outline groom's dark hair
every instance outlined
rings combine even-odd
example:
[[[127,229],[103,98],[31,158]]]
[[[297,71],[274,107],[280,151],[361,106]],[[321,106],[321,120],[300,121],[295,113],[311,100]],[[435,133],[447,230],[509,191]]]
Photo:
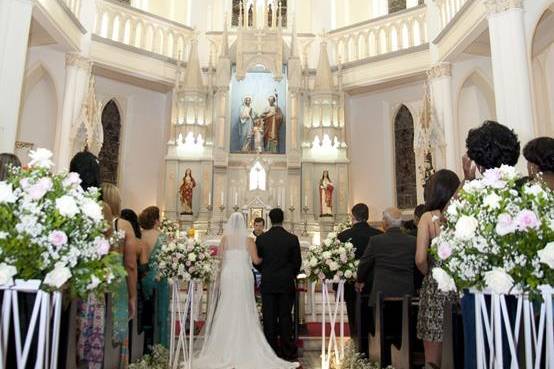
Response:
[[[284,218],[284,214],[281,208],[273,208],[269,213],[269,217],[271,221],[272,225],[282,225]]]

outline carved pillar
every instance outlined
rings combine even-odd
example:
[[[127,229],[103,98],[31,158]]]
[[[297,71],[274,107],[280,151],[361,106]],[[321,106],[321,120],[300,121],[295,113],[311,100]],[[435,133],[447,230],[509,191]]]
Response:
[[[26,62],[26,58],[30,25],[33,5],[33,1],[27,0],[1,0],[0,5],[0,48],[0,152],[14,152],[20,108],[20,100]]]
[[[530,73],[528,62],[523,13],[522,0],[487,0],[485,3],[489,11],[488,19],[491,49],[491,59],[493,74],[497,117],[499,122],[513,128],[519,136],[520,141],[524,144],[534,136]]]
[[[441,155],[437,155],[437,169],[446,168],[455,170],[457,161],[462,159],[456,157],[455,142],[455,131],[453,115],[452,92],[451,64],[447,63],[439,63],[432,67],[428,72],[428,78],[430,82],[432,100],[435,109],[438,122],[444,131],[444,135],[446,144],[444,156],[442,159]]]
[[[84,96],[90,72],[90,60],[74,53],[70,53],[66,55],[66,70],[64,96],[62,115],[61,122],[59,126],[56,145],[57,149],[56,162],[58,170],[68,169],[72,153],[72,136],[71,138],[72,127],[76,122]]]

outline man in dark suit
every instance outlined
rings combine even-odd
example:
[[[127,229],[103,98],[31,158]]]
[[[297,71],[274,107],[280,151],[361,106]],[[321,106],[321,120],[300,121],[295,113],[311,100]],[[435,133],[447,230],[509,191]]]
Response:
[[[401,231],[402,219],[402,213],[396,208],[388,208],[383,213],[383,218],[385,233],[372,238],[360,261],[357,276],[356,289],[361,290],[365,285],[367,276],[373,273],[373,281],[369,301],[370,307],[375,305],[377,294],[380,290],[384,297],[401,297],[414,294],[414,265],[416,246],[416,238]]]
[[[351,337],[357,337],[359,341],[359,351],[367,354],[368,346],[368,335],[371,322],[371,315],[368,304],[368,297],[372,283],[372,276],[368,275],[366,279],[366,286],[361,294],[361,303],[360,320],[361,332],[357,333],[356,310],[356,305],[357,295],[354,287],[354,283],[346,283],[344,289],[344,295],[347,311],[350,333]],[[351,228],[345,230],[336,237],[342,242],[351,242],[355,248],[355,257],[358,261],[362,256],[366,248],[371,237],[381,234],[381,231],[368,225],[369,210],[366,204],[358,203],[351,210],[352,220],[353,224]]]
[[[256,244],[259,256],[263,260],[261,265],[262,281],[261,285],[262,301],[262,309],[264,333],[269,343],[278,355],[285,359],[290,360],[297,358],[297,350],[296,345],[293,341],[292,322],[292,308],[294,303],[295,281],[301,267],[301,254],[299,241],[296,236],[286,231],[282,226],[284,215],[282,209],[272,209],[269,214],[272,225],[270,230],[257,237]],[[280,339],[280,348],[277,343],[278,335]]]

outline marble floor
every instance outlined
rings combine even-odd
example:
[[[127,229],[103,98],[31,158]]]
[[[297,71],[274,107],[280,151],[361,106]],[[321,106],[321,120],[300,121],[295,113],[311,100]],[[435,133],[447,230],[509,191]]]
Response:
[[[319,351],[304,351],[303,355],[302,356],[299,360],[302,365],[301,368],[304,369],[321,369],[321,356],[320,358],[321,352]]]

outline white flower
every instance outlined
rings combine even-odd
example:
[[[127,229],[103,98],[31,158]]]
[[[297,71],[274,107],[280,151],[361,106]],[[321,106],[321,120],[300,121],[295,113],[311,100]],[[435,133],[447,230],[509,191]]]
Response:
[[[12,278],[17,274],[17,270],[16,267],[9,265],[5,263],[1,263],[0,266],[0,286],[13,283],[12,282]]]
[[[483,201],[483,205],[491,209],[498,209],[500,206],[500,202],[502,198],[495,193],[493,192],[485,197]]]
[[[14,203],[17,199],[13,191],[12,186],[12,185],[4,181],[0,181],[0,204],[5,203]]]
[[[81,206],[82,211],[85,215],[91,219],[96,222],[98,222],[102,221],[103,217],[102,210],[98,203],[95,201],[89,198],[85,198],[82,203]]]
[[[541,263],[548,265],[551,269],[554,269],[554,241],[551,241],[546,245],[544,249],[538,251],[537,254],[539,258]]]
[[[501,236],[507,235],[507,234],[515,232],[516,228],[516,224],[514,223],[513,219],[510,215],[506,213],[503,213],[498,216],[497,223],[495,229],[496,233]]]
[[[335,271],[339,269],[339,267],[338,263],[337,263],[333,261],[329,263],[329,267],[331,271]]]
[[[455,234],[456,238],[463,240],[469,240],[474,237],[478,226],[478,223],[476,218],[472,216],[467,216],[463,215],[465,216],[460,217],[457,222],[455,226]]]
[[[4,240],[10,235],[7,232],[1,231],[0,232],[0,240]]]
[[[42,148],[38,148],[35,150],[30,150],[29,156],[31,159],[29,166],[32,167],[44,168],[48,169],[53,166],[53,162],[50,160],[52,156],[52,152],[46,149]]]
[[[322,255],[323,259],[327,259],[331,258],[331,252],[327,251],[323,252]]]
[[[452,277],[441,268],[432,268],[432,275],[433,279],[437,282],[439,291],[445,292],[456,291],[455,283]]]
[[[484,183],[480,180],[471,180],[473,181],[466,182],[463,187],[463,190],[468,193],[475,193],[481,191],[484,187]]]
[[[344,274],[345,278],[349,279],[352,278],[353,274],[351,270],[347,270]]]
[[[533,196],[537,197],[544,193],[544,192],[541,186],[540,185],[535,183],[535,184],[528,186],[530,185],[526,185],[524,188],[524,192],[529,195],[533,195]]]
[[[96,289],[100,283],[100,279],[98,279],[94,274],[91,278],[91,282],[87,285],[87,290],[91,291],[92,290]]]
[[[458,210],[458,206],[459,202],[458,201],[454,201],[448,206],[447,210],[447,214],[452,217],[457,215]]]
[[[324,240],[324,245],[328,247],[331,246],[333,241],[329,238],[328,238]]]
[[[312,257],[309,262],[309,266],[314,267],[317,265],[317,259],[314,257]]]
[[[513,286],[514,281],[510,275],[506,273],[504,269],[500,268],[493,268],[493,270],[484,273],[484,279],[487,287],[491,289],[494,293],[501,294],[508,294]]]
[[[55,200],[57,201],[56,202],[56,208],[62,216],[71,217],[75,216],[79,211],[77,204],[74,199],[70,196],[65,195]]]
[[[188,260],[192,262],[196,261],[196,255],[194,253],[190,253],[188,256]]]
[[[329,233],[327,238],[330,239],[335,239],[337,237],[337,233],[333,232],[331,232]]]
[[[70,279],[72,275],[70,269],[63,263],[57,262],[55,268],[46,275],[44,280],[44,284],[54,287],[59,289]]]
[[[517,178],[520,176],[515,167],[506,165],[502,165],[499,169],[503,179],[508,180],[512,180]]]

